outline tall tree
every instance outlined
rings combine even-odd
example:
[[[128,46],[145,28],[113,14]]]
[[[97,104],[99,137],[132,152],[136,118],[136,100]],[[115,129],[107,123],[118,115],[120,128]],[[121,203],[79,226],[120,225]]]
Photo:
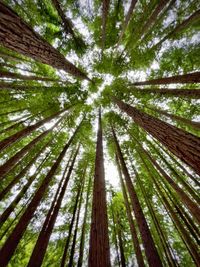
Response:
[[[141,236],[145,250],[145,251],[149,265],[150,266],[162,266],[162,262],[161,261],[154,242],[150,231],[146,220],[144,215],[137,195],[133,185],[122,153],[115,133],[114,129],[112,129],[113,137],[116,148],[117,156],[118,156],[125,179],[132,206]]]
[[[153,85],[166,84],[183,83],[199,83],[200,81],[200,72],[193,72],[195,73],[191,73],[185,74],[172,76],[170,77],[154,79],[146,81],[136,82],[135,82],[131,85]]]
[[[45,64],[47,64],[58,69],[61,69],[71,74],[76,77],[83,79],[91,80],[85,74],[71,63],[61,54],[53,47],[47,42],[17,15],[12,9],[7,6],[2,2],[0,2],[0,26],[1,32],[0,39],[0,43],[7,48],[15,51]]]
[[[0,251],[0,263],[2,267],[7,266],[8,263],[13,254],[29,223],[33,216],[35,211],[37,208],[43,197],[45,192],[47,189],[61,162],[66,153],[67,149],[68,149],[81,126],[81,124],[79,124],[74,133],[67,143],[64,147],[57,159],[46,176],[43,180],[37,191],[35,193],[31,201],[24,212],[19,221],[6,241]]]
[[[147,114],[129,105],[118,99],[114,98],[113,97],[113,101],[117,104],[120,109],[128,114],[135,122],[163,144],[174,154],[187,164],[193,168],[199,175],[200,173],[200,138],[169,124]]]
[[[104,166],[103,151],[102,129],[101,116],[101,110],[99,110],[99,115],[98,128],[96,148],[95,170],[94,179],[93,193],[92,212],[92,219],[90,233],[90,242],[89,253],[88,266],[91,267],[103,267],[101,266],[109,267],[110,265],[109,239],[108,236],[108,223],[106,203],[105,180]]]
[[[65,178],[65,171],[62,178],[64,179],[64,180],[63,184],[60,184],[54,199],[47,215],[41,231],[38,238],[34,248],[28,264],[28,267],[33,267],[31,266],[37,267],[41,266],[43,261],[44,257],[53,228],[60,209],[61,205],[67,186],[69,180],[74,166],[75,162],[79,150],[79,146],[75,153],[67,174]]]

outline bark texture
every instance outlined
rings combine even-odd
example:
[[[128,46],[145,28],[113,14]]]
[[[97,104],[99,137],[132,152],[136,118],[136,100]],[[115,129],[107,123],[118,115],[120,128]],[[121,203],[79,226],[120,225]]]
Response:
[[[50,116],[39,121],[32,125],[28,126],[16,133],[8,137],[1,141],[0,142],[0,151],[4,150],[7,146],[8,147],[17,141],[21,140],[24,137],[28,135],[35,130],[41,126],[55,118],[67,110],[65,109],[62,110]]]
[[[166,84],[187,83],[200,83],[200,72],[195,72],[193,73],[184,74],[180,75],[177,75],[169,77],[154,79],[146,81],[136,82],[131,85],[153,85]]]
[[[45,254],[53,228],[55,224],[61,205],[67,186],[69,180],[72,172],[79,149],[78,147],[74,156],[70,167],[69,168],[66,178],[64,172],[63,179],[64,177],[64,182],[62,186],[60,185],[58,189],[57,193],[49,211],[47,215],[41,231],[38,238],[34,248],[27,267],[40,267],[42,264]]]
[[[131,210],[129,202],[128,197],[123,179],[122,177],[121,168],[118,157],[116,155],[116,160],[119,174],[122,191],[124,199],[126,209],[127,217],[129,222],[131,233],[133,244],[136,256],[137,262],[139,267],[145,267],[143,258],[140,246],[139,241],[133,219],[131,212]]]
[[[10,8],[0,1],[0,43],[7,48],[15,51],[24,55],[32,58],[38,61],[51,66],[58,69],[61,69],[77,77],[84,79],[89,79],[84,73],[71,63],[61,54],[29,26]]]
[[[0,251],[0,266],[2,267],[6,267],[8,263],[16,249],[18,244],[20,241],[27,227],[43,197],[49,185],[59,166],[62,160],[65,155],[67,150],[71,144],[76,134],[81,126],[81,124],[80,124],[70,139],[64,147],[62,151],[57,159],[44,179],[33,197],[33,198],[27,207],[27,208],[21,217],[17,224],[8,238],[5,242]]]
[[[92,215],[92,219],[90,233],[90,239],[89,254],[88,267],[110,267],[110,253],[109,248],[108,227],[108,223],[106,202],[105,181],[104,165],[103,152],[102,130],[101,119],[101,111],[99,111],[99,123],[98,128],[96,149],[95,170],[93,192]]]
[[[140,232],[144,247],[148,262],[151,267],[159,266],[163,266],[160,258],[156,248],[150,231],[146,220],[144,215],[134,187],[131,180],[127,167],[118,142],[114,129],[113,130],[113,138],[115,143],[117,155],[118,156],[125,179],[132,206],[138,226]]]
[[[138,125],[144,129],[164,145],[175,155],[191,167],[200,175],[200,138],[167,123],[162,121],[139,110],[125,103],[118,99],[113,98],[114,101],[122,111],[126,112]]]

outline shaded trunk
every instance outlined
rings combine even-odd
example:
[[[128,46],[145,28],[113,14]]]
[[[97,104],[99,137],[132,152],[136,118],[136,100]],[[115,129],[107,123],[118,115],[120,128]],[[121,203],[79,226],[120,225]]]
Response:
[[[58,81],[58,80],[47,77],[41,77],[30,75],[23,75],[18,73],[14,73],[7,71],[0,70],[0,78],[7,78],[16,79],[14,80],[18,79],[22,80],[39,81],[50,81],[54,82]]]
[[[63,90],[67,89],[66,83],[67,85],[70,84],[72,84],[68,81],[65,81],[65,86],[43,86],[45,85],[36,86],[20,84],[11,83],[5,82],[1,82],[0,80],[0,91],[1,89],[5,90],[10,89],[17,90],[21,91],[20,90],[26,91],[26,92],[26,96],[28,92],[27,91],[35,90],[39,90],[37,92],[39,93],[41,93],[41,90]],[[19,93],[23,93],[21,92],[16,92]],[[14,96],[16,93],[15,91]],[[33,92],[36,93],[36,92],[36,91]]]
[[[127,168],[120,148],[114,129],[113,130],[113,136],[116,147],[117,155],[119,159],[121,165],[122,171],[124,175],[127,187],[131,202],[132,206],[138,226],[141,236],[145,250],[145,251],[149,265],[150,266],[154,267],[155,266],[163,266],[156,248],[150,231],[146,220],[144,215],[139,201],[133,185]]]
[[[75,203],[73,209],[73,213],[69,227],[68,235],[66,241],[62,257],[61,261],[61,265],[59,266],[64,267],[65,265],[65,264],[69,248],[70,241],[75,219],[78,206],[79,199],[81,192],[81,186],[79,186],[77,192]]]
[[[158,236],[160,240],[169,266],[177,266],[177,264],[173,257],[171,252],[172,250],[172,249],[169,242],[166,239],[166,237],[163,231],[157,218],[153,208],[151,202],[139,176],[135,168],[133,168],[134,171],[138,181],[140,187],[145,199],[145,201],[150,211],[151,216],[153,220],[155,227],[157,231]],[[146,163],[141,154],[139,153],[141,159],[147,171],[151,178],[152,178],[152,173]]]
[[[0,32],[1,30],[0,38],[0,43],[7,48],[15,51],[24,55],[32,58],[38,61],[51,66],[58,69],[61,69],[77,77],[84,79],[88,79],[86,75],[80,70],[71,63],[61,54],[29,26],[10,8],[1,2],[0,3]]]
[[[147,142],[151,147],[152,148],[153,148],[162,160],[166,165],[168,168],[182,185],[183,185],[184,188],[185,186],[186,191],[190,193],[191,196],[195,199],[197,203],[200,203],[200,199],[193,189],[190,186],[182,177],[165,158],[160,152],[152,143],[147,140]]]
[[[101,46],[102,50],[102,54],[105,47],[106,37],[106,27],[107,19],[109,11],[110,0],[103,0],[102,3],[103,1],[102,5],[103,3],[102,10],[102,38],[101,36],[102,48]]]
[[[65,172],[64,171],[63,179],[65,179],[61,188],[62,180],[59,186],[53,202],[51,207],[47,215],[41,231],[38,238],[27,266],[30,267],[40,267],[42,264],[45,254],[53,228],[57,218],[61,205],[67,186],[69,180],[72,172],[79,149],[79,147],[78,147],[73,158],[71,165],[69,168],[66,178],[65,176]]]
[[[186,175],[188,177],[197,185],[195,186],[199,186],[200,188],[200,182],[191,174],[190,174],[184,166],[178,162],[178,160],[174,158],[175,157],[171,155],[169,151],[168,151],[163,147],[156,141],[154,140],[155,143],[161,148],[163,152],[167,154],[170,158],[179,168],[184,176]]]
[[[88,206],[90,193],[91,181],[91,177],[90,175],[88,183],[87,192],[85,208],[83,223],[82,228],[81,236],[80,241],[79,252],[79,256],[78,260],[77,267],[82,267],[83,261],[83,257],[85,241],[86,225],[87,220]]]
[[[50,116],[39,121],[32,125],[28,126],[27,127],[12,135],[4,139],[5,140],[0,141],[0,151],[4,150],[7,147],[11,145],[17,141],[21,140],[22,138],[28,135],[41,126],[48,122],[57,117],[61,114],[67,110],[66,108]]]
[[[5,63],[0,63],[0,66],[8,68],[20,70],[25,71],[31,73],[42,75],[44,75],[42,73],[31,70],[26,68],[22,68],[11,64]]]
[[[200,72],[195,72],[193,73],[184,74],[180,75],[177,75],[169,77],[154,79],[146,81],[136,82],[132,83],[132,85],[156,85],[165,84],[188,83],[200,83]],[[171,90],[173,89],[168,89]],[[157,90],[159,90],[158,88]]]
[[[38,152],[30,161],[26,166],[27,167],[23,168],[21,172],[13,178],[13,179],[0,193],[0,201],[1,201],[14,185],[18,183],[24,176],[31,167],[35,162],[36,160],[46,148],[48,146],[49,142],[43,146]],[[42,162],[43,163],[46,159],[50,153],[51,152],[49,152]]]
[[[137,262],[139,267],[145,267],[145,266],[142,254],[136,229],[134,223],[128,198],[124,182],[122,176],[121,169],[118,157],[116,155],[116,161],[118,169],[119,176],[122,190],[124,201],[126,209],[127,217],[128,219],[131,232],[132,240],[136,256]]]
[[[154,46],[153,45],[153,49],[156,48],[158,48],[165,40],[173,38],[179,33],[183,30],[192,25],[194,22],[199,20],[200,18],[200,9],[195,12],[189,17],[181,23],[179,24],[170,32],[163,38]]]
[[[113,98],[114,101],[122,111],[126,112],[134,121],[136,123],[145,130],[158,140],[164,145],[174,154],[178,157],[184,162],[190,166],[200,175],[200,138],[189,133],[183,130],[169,124],[160,120],[141,111],[125,103],[118,99]]]
[[[200,223],[200,209],[196,203],[192,200],[190,198],[183,190],[182,188],[177,185],[174,181],[160,166],[154,158],[141,146],[142,150],[148,158],[156,168],[159,172],[166,180],[175,191],[182,201],[190,211],[194,218]]]
[[[114,241],[115,247],[117,259],[117,264],[119,267],[121,266],[120,263],[119,251],[118,244],[117,234],[116,225],[115,217],[114,214],[113,205],[111,202],[111,210],[112,218],[113,226],[112,224],[114,235],[114,239],[113,237]]]
[[[194,128],[199,130],[200,128],[200,122],[191,121],[191,120],[185,118],[172,114],[168,113],[167,111],[154,108],[149,108],[149,107],[147,108],[153,111],[163,115],[169,118],[174,121],[175,119],[175,121],[183,123]]]
[[[157,19],[157,18],[160,13],[169,2],[168,0],[162,0],[158,2],[158,4],[153,12],[144,25],[141,31],[141,37],[148,31],[155,22]]]
[[[57,121],[54,125],[54,126],[40,134],[39,136],[34,139],[28,144],[24,147],[12,157],[8,160],[1,166],[0,167],[0,180],[4,178],[7,173],[15,166],[17,162],[21,160],[26,153],[32,149],[36,144],[51,132],[54,128],[58,126],[58,125],[61,121],[63,118],[63,117]]]
[[[125,32],[128,26],[129,22],[130,21],[132,17],[133,11],[137,2],[137,0],[131,0],[131,3],[126,16],[125,19],[125,20],[122,27],[122,31],[121,31],[117,45],[118,47],[121,42]]]
[[[77,214],[76,222],[75,227],[73,238],[70,254],[69,263],[68,262],[68,267],[70,267],[74,266],[73,262],[74,258],[75,249],[77,236],[78,228],[79,221],[81,208],[83,196],[84,185],[85,183],[85,179],[87,167],[86,165],[83,175],[82,182],[83,183],[79,186],[81,186],[81,192],[80,196],[78,209]]]
[[[170,97],[179,97],[184,98],[199,99],[200,97],[200,89],[173,89],[163,88],[155,89],[157,88],[149,89],[140,89],[132,88],[134,89],[130,89],[130,92],[142,93],[141,94],[142,97],[145,94],[155,94],[159,96]]]
[[[103,152],[102,127],[101,122],[101,112],[99,109],[99,117],[97,138],[96,149],[95,169],[94,180],[93,193],[92,214],[90,234],[89,256],[88,263],[88,267],[110,267],[110,255],[109,246],[108,227],[108,223],[106,202],[105,179],[104,165]]]
[[[158,194],[160,194],[162,199],[162,201],[165,207],[173,221],[175,226],[180,234],[180,235],[189,251],[195,263],[199,266],[200,260],[200,254],[199,254],[197,246],[196,246],[188,233],[182,224],[179,218],[176,213],[171,206],[168,200],[164,195],[158,184],[156,181],[154,181],[158,191]]]
[[[64,30],[67,35],[70,34],[74,40],[78,48],[79,47],[80,49],[81,45],[81,44],[78,38],[77,38],[75,33],[73,29],[74,27],[72,21],[67,17],[62,9],[59,1],[57,0],[51,0],[51,1],[53,5],[57,11],[62,21],[63,26]]]
[[[34,214],[44,195],[53,177],[57,171],[58,168],[65,155],[68,148],[71,144],[77,132],[81,126],[81,124],[79,124],[79,125],[70,139],[64,147],[62,151],[46,176],[43,180],[41,184],[35,194],[32,200],[29,204],[23,215],[21,217],[18,223],[15,227],[11,234],[6,241],[2,247],[0,251],[0,262],[2,267],[7,266],[7,265],[9,261],[16,249],[18,244],[24,233]]]

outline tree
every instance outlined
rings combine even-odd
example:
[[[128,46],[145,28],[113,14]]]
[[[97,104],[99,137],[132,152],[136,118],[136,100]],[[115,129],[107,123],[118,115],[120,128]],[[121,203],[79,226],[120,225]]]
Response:
[[[101,110],[99,110],[99,115],[98,128],[96,149],[95,168],[93,196],[92,213],[92,219],[90,233],[90,244],[88,266],[104,266],[109,267],[110,265],[109,243],[108,234],[108,223],[106,205],[105,179],[103,157],[102,129],[101,118]]]

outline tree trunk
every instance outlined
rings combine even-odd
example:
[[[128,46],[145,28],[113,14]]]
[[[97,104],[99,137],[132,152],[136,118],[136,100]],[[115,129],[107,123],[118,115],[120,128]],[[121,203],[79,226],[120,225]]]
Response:
[[[105,47],[106,37],[106,27],[107,19],[109,11],[110,0],[103,0],[102,3],[103,1],[102,12],[102,38],[101,36],[102,40],[102,53],[103,55],[103,51]]]
[[[196,263],[198,267],[200,262],[200,257],[197,246],[196,246],[186,230],[182,224],[175,211],[174,211],[166,197],[165,197],[163,193],[162,194],[160,193],[163,201],[164,207],[165,205],[166,210],[168,210],[169,214],[173,221],[175,226],[180,234],[180,235],[189,251],[195,263]],[[157,182],[155,180],[155,184],[157,188],[158,192],[162,192]]]
[[[14,199],[2,214],[0,217],[0,228],[6,220],[7,220],[10,215],[14,210],[17,205],[23,197],[33,182],[36,177],[36,175],[32,175],[28,180],[16,197]]]
[[[134,223],[128,198],[124,182],[122,177],[121,168],[118,157],[116,155],[116,161],[118,169],[119,176],[122,190],[124,200],[128,219],[131,232],[132,239],[137,261],[139,267],[145,267],[145,266],[142,254],[136,229]]]
[[[22,138],[28,135],[41,126],[46,123],[57,117],[61,114],[67,110],[66,108],[50,116],[39,121],[32,125],[28,126],[27,127],[12,135],[8,137],[1,141],[0,142],[0,152],[4,150],[7,147],[11,145],[17,141],[21,140]]]
[[[7,71],[0,70],[0,78],[7,78],[16,79],[14,80],[18,79],[22,80],[39,81],[49,81],[54,82],[58,81],[58,80],[47,77],[41,77],[30,75],[23,75],[18,73],[14,73]]]
[[[119,38],[117,45],[117,47],[119,46],[121,42],[125,32],[128,26],[129,22],[131,19],[133,11],[137,2],[137,0],[131,0],[131,3],[129,9],[125,18],[125,20],[123,24],[121,32]]]
[[[74,261],[73,263],[75,250],[77,236],[78,228],[79,221],[81,208],[82,202],[83,191],[84,189],[85,179],[87,167],[87,165],[86,165],[83,175],[83,177],[81,183],[81,191],[80,195],[79,204],[78,208],[76,221],[74,233],[73,238],[70,254],[69,263],[68,262],[68,267],[73,267],[74,265]]]
[[[81,192],[81,186],[79,186],[77,192],[75,203],[73,209],[73,213],[70,224],[68,234],[66,241],[66,242],[63,253],[61,261],[61,263],[60,267],[64,267],[65,265],[66,260],[69,248],[70,241],[73,228],[75,219],[78,206],[78,203]]]
[[[51,0],[51,1],[53,5],[57,11],[62,21],[63,26],[64,30],[67,35],[70,34],[74,40],[78,48],[79,46],[80,48],[80,44],[78,38],[76,38],[76,35],[73,29],[73,24],[71,20],[66,16],[62,9],[60,4],[58,0]]]
[[[82,226],[82,230],[81,234],[79,250],[79,256],[78,260],[77,267],[82,267],[83,261],[83,257],[85,241],[86,225],[87,220],[88,206],[90,193],[91,181],[91,177],[90,175],[88,183],[87,192],[85,208],[84,217]]]
[[[45,131],[38,136],[34,139],[8,160],[1,166],[0,167],[0,180],[2,180],[5,176],[15,165],[18,161],[22,159],[25,154],[29,151],[41,140],[51,132],[54,128],[58,126],[58,125],[61,121],[63,118],[62,116],[51,128]]]
[[[186,190],[193,198],[198,203],[200,203],[200,199],[193,189],[184,179],[173,167],[173,165],[169,163],[156,147],[150,142],[147,139],[147,143],[152,147],[150,148],[153,148],[161,159],[166,165],[168,168],[173,174]]]
[[[160,225],[157,217],[153,208],[150,200],[146,191],[138,174],[135,168],[133,168],[133,169],[137,178],[137,182],[138,180],[141,191],[142,192],[146,203],[148,207],[156,229],[158,236],[161,241],[162,246],[169,266],[173,266],[173,267],[177,266],[176,262],[173,257],[171,253],[172,249],[169,242],[166,239],[166,237]],[[139,152],[139,155],[150,177],[152,178],[152,173],[146,163],[141,154]],[[153,179],[154,181],[154,176]]]
[[[174,154],[178,157],[184,162],[190,166],[200,175],[200,138],[167,123],[162,121],[139,110],[113,97],[114,102],[118,105],[120,109],[128,114],[134,121],[136,123],[157,139],[164,145]]]
[[[93,193],[92,214],[92,219],[90,233],[89,257],[88,264],[89,267],[110,267],[110,255],[109,246],[108,227],[108,223],[106,202],[105,179],[104,167],[103,150],[102,132],[101,117],[101,112],[99,109],[99,119],[96,148],[95,170],[94,179]]]
[[[1,267],[6,267],[15,250],[27,227],[34,214],[34,213],[41,201],[49,185],[59,166],[65,155],[68,148],[71,144],[76,134],[81,126],[81,122],[79,125],[72,136],[64,147],[58,158],[49,171],[39,187],[30,203],[24,213],[21,217],[11,234],[6,241],[0,251],[0,263]]]
[[[120,148],[114,129],[113,130],[113,136],[116,148],[117,154],[118,157],[121,164],[122,171],[124,175],[128,191],[135,216],[141,236],[145,250],[145,251],[149,265],[150,266],[154,267],[155,266],[163,266],[156,248],[150,231],[146,220],[141,207],[136,193],[133,185],[127,168]]]
[[[163,115],[169,118],[174,121],[175,119],[175,121],[183,123],[194,128],[199,130],[200,128],[200,122],[191,121],[191,120],[185,118],[172,114],[168,113],[167,111],[154,108],[149,108],[149,107],[147,108],[155,112]]]
[[[141,31],[141,36],[142,38],[144,34],[151,28],[152,24],[154,24],[157,19],[157,18],[159,14],[169,2],[168,0],[162,0],[158,2],[158,4],[153,12],[144,25]]]
[[[51,66],[58,69],[61,69],[73,75],[82,79],[89,79],[85,74],[71,63],[61,54],[30,27],[10,8],[1,2],[0,3],[0,43],[7,48],[15,51],[24,55],[32,58],[38,61]]]
[[[15,184],[17,184],[20,180],[21,179],[22,179],[27,172],[35,162],[36,160],[46,148],[48,146],[49,142],[43,146],[30,161],[26,166],[27,167],[23,168],[21,172],[13,178],[13,179],[0,193],[0,201],[2,201],[2,200],[5,196]],[[44,160],[45,162],[46,158],[51,152],[49,152],[45,158]],[[43,164],[43,161],[42,162]]]
[[[175,191],[182,201],[190,211],[194,218],[200,223],[200,209],[196,203],[192,200],[190,198],[183,190],[183,189],[176,184],[172,178],[168,176],[168,175],[160,166],[157,162],[141,145],[141,149],[156,168],[159,172],[167,181],[170,185]]]
[[[171,89],[166,88],[152,89],[142,89],[132,88],[131,87],[130,92],[135,92],[141,94],[138,96],[142,96],[145,94],[155,94],[159,96],[170,97],[179,97],[184,98],[199,99],[200,97],[200,89]]]
[[[119,254],[118,240],[117,237],[116,222],[114,214],[113,204],[111,202],[111,210],[112,218],[113,226],[112,224],[114,235],[114,239],[113,237],[114,241],[115,247],[116,252],[117,264],[119,267],[121,266]],[[114,263],[116,266],[115,262]]]
[[[158,48],[165,40],[170,39],[176,36],[176,34],[180,33],[180,32],[193,24],[194,22],[199,20],[200,18],[200,9],[195,12],[189,17],[181,23],[179,24],[170,32],[163,38],[154,46],[153,45],[153,49],[156,48]]]
[[[177,75],[169,77],[154,79],[146,81],[136,82],[132,83],[132,85],[154,85],[167,84],[171,84],[182,83],[180,84],[187,83],[200,83],[200,72],[196,72],[192,73],[185,74],[179,75]],[[169,89],[167,90],[172,90],[173,89]],[[161,89],[157,89],[155,90],[159,90]],[[182,89],[178,89],[176,90],[180,90]],[[146,88],[145,90],[147,90]],[[149,90],[151,90],[150,88]],[[166,90],[168,89],[164,89]],[[182,90],[184,90],[183,88]],[[195,90],[194,88],[193,90]]]
[[[63,176],[65,179],[61,189],[60,190],[61,184],[58,188],[57,194],[55,197],[51,207],[47,215],[41,231],[38,238],[34,248],[28,264],[27,267],[40,267],[42,264],[45,254],[53,228],[61,206],[62,202],[67,186],[69,180],[74,166],[79,149],[79,146],[74,156],[66,177],[65,178],[65,172]],[[62,179],[61,182],[62,184]]]
[[[188,177],[197,185],[195,186],[199,186],[200,188],[200,183],[193,175],[189,173],[187,169],[181,164],[179,163],[177,159],[173,158],[175,157],[171,155],[169,151],[168,151],[163,147],[158,142],[154,140],[155,143],[161,148],[163,152],[167,154],[170,158],[179,168],[184,176],[186,175]]]

